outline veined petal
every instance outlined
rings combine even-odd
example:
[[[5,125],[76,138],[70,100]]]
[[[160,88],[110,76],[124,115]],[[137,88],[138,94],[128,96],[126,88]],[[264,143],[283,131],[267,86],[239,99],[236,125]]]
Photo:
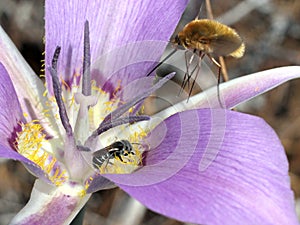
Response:
[[[239,104],[249,100],[270,90],[288,81],[293,79],[300,78],[300,66],[286,66],[267,70],[255,73],[237,78],[230,81],[230,83],[225,82],[220,85],[220,89],[221,97],[223,104],[227,108],[233,108]],[[207,96],[210,100],[208,105],[202,105],[200,102],[196,103],[197,107],[205,108],[205,106],[216,107],[220,107],[217,96],[215,95],[211,96],[211,91],[207,92]]]
[[[23,131],[24,125],[26,122],[24,118],[15,90],[6,70],[0,62],[0,158],[6,158],[20,161],[25,164],[28,169],[36,176],[47,182],[51,183],[48,174],[46,174],[46,170],[42,170],[42,168],[33,161],[27,158],[20,154],[20,152],[28,150],[29,149],[20,149],[19,136]],[[35,145],[32,138],[29,143],[31,149]],[[44,160],[40,159],[37,161],[41,162]],[[33,131],[33,130],[29,132],[33,135]]]
[[[0,144],[1,144],[10,148],[14,148],[14,142],[16,137],[16,133],[20,128],[20,123],[24,121],[24,117],[14,88],[6,69],[2,63],[0,63]]]
[[[48,178],[44,172],[40,167],[30,160],[26,158],[17,152],[13,150],[12,149],[2,145],[0,145],[0,158],[5,158],[10,159],[17,160],[25,164],[28,169],[37,177],[47,182],[47,183],[51,183],[51,182]]]
[[[112,175],[106,176],[131,195],[153,210],[165,215],[184,221],[203,224],[298,224],[295,212],[293,194],[290,188],[290,182],[288,174],[288,164],[284,150],[274,131],[261,119],[250,115],[218,109],[201,109],[197,111],[197,118],[193,117],[190,111],[177,114],[169,118],[154,129],[150,138],[153,142],[162,139],[160,143],[145,156],[145,166],[131,175]],[[225,121],[216,123],[214,115],[224,114]],[[158,177],[162,178],[162,174],[166,173],[166,179],[155,179],[155,170]],[[190,122],[181,121],[185,116],[189,118]],[[161,130],[165,130],[164,138],[160,136]],[[197,145],[193,146],[193,139],[197,139]],[[173,169],[174,173],[170,177],[169,170]],[[203,162],[206,162],[207,167],[203,167]],[[199,126],[194,125],[199,121]],[[181,163],[187,159],[187,163]]]
[[[141,1],[88,1],[80,1],[64,2],[56,0],[50,0],[46,2],[46,65],[50,65],[53,53],[57,45],[61,46],[61,59],[58,65],[59,76],[69,85],[78,82],[78,77],[74,76],[79,74],[82,63],[83,53],[83,30],[85,21],[88,20],[90,25],[90,39],[92,67],[93,68],[92,75],[103,86],[104,82],[110,77],[110,84],[115,85],[121,76],[122,84],[126,84],[128,80],[133,80],[146,74],[153,63],[148,63],[145,61],[157,61],[163,52],[168,40],[175,28],[187,3],[187,0],[179,1],[168,0],[163,2],[151,0]],[[123,70],[124,66],[135,64],[129,68]],[[48,81],[50,80],[48,75],[46,72]],[[109,84],[105,86],[108,88]]]
[[[16,47],[1,27],[0,28],[0,61],[7,71],[7,73],[12,81],[15,89],[24,114],[28,121],[38,119],[41,124],[50,124],[49,120],[50,121],[54,121],[52,111],[48,110],[47,103],[48,99],[46,99],[43,95],[45,92],[45,87],[42,81],[38,77],[27,63]],[[55,123],[52,123],[54,127],[49,126],[45,126],[45,129],[49,134],[53,135],[55,131],[52,129],[58,129],[55,127]]]
[[[42,82],[36,75],[12,42],[7,35],[4,30],[0,26],[0,62],[4,65],[6,69],[8,74],[13,82],[14,86],[16,89],[17,95],[21,104],[23,111],[26,112],[31,119],[37,119],[32,117],[32,111],[37,114],[42,112],[43,108],[41,103],[43,102],[43,95],[45,88]]]
[[[91,195],[82,195],[82,189],[74,184],[72,187],[72,185],[56,187],[50,186],[44,183],[40,180],[37,180],[32,191],[31,196],[29,201],[26,205],[16,216],[11,222],[10,225],[42,225],[65,225],[69,224],[74,218],[79,211],[85,204]]]
[[[220,84],[220,98],[222,102],[222,107],[220,104],[217,91],[217,87],[215,86],[198,94],[194,96],[190,97],[188,103],[186,100],[176,104],[169,108],[163,111],[159,112],[156,116],[160,118],[166,118],[178,112],[190,109],[203,108],[220,108],[224,107],[229,109],[234,107],[238,105],[270,90],[290,80],[295,79],[300,77],[300,66],[286,66],[259,72],[240,77]]]

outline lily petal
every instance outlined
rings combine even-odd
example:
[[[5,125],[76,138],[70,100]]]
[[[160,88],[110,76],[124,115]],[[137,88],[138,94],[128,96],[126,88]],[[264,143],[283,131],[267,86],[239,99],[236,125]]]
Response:
[[[29,120],[31,120],[44,117],[43,111],[46,103],[46,99],[43,96],[45,89],[44,85],[31,68],[27,63],[16,47],[9,38],[2,28],[0,26],[0,61],[5,67],[9,76],[13,83],[16,90],[17,95],[21,105],[23,112],[27,114]]]
[[[263,71],[255,73],[235,79],[234,79],[229,83],[226,82],[222,83],[220,91],[223,97],[224,105],[227,108],[233,108],[239,104],[249,100],[270,90],[288,81],[293,79],[300,78],[300,66],[286,66]],[[219,102],[217,105],[217,99],[215,97],[209,104],[213,107],[219,107]],[[204,107],[199,104],[196,105],[199,107]],[[209,91],[208,95],[211,93]]]
[[[161,143],[145,157],[146,167],[157,166],[156,173],[159,178],[165,171],[166,179],[157,179],[155,184],[154,170],[145,170],[144,178],[140,175],[143,173],[138,171],[129,175],[112,175],[106,176],[131,195],[151,209],[165,215],[184,221],[203,224],[298,224],[295,212],[293,194],[290,188],[290,182],[288,174],[288,164],[284,150],[278,138],[272,129],[260,118],[241,113],[217,109],[201,109],[197,111],[199,126],[195,126],[195,117],[191,117],[190,111],[177,114],[169,118],[163,123],[154,129],[153,134],[159,135],[162,128],[167,131]],[[214,111],[226,115],[225,120],[220,127],[213,120]],[[210,161],[208,167],[203,170],[202,161]],[[183,124],[180,119],[188,117],[191,122]],[[185,160],[187,155],[190,160],[182,166],[181,159]],[[194,149],[191,139],[196,139],[198,143]],[[174,176],[169,176],[170,168],[174,170]],[[218,128],[226,130],[220,133]],[[171,162],[169,158],[173,158],[173,165]],[[180,147],[181,153],[177,151]]]
[[[14,88],[7,71],[3,64],[1,62],[0,65],[0,120],[0,144],[1,144],[10,148],[14,148],[14,142],[16,137],[16,133],[19,128],[20,130],[20,122],[24,122],[24,117]]]
[[[36,180],[35,184],[33,188],[29,202],[26,205],[14,218],[9,225],[41,225],[39,224],[48,225],[65,225],[69,224],[74,218],[79,211],[89,199],[90,195],[86,195],[83,197],[77,195],[78,193],[76,187],[68,187],[70,188],[62,187],[56,187],[50,186],[44,183],[40,180]]]
[[[21,162],[28,168],[30,172],[34,174],[34,176],[38,177],[46,182],[50,184],[51,182],[47,177],[43,170],[37,165],[33,162],[15,151],[5,146],[1,145],[0,146],[0,158],[5,158],[10,159],[17,160]]]
[[[46,3],[45,25],[46,33],[46,66],[51,64],[52,56],[57,45],[61,46],[61,56],[58,68],[59,75],[69,84],[73,82],[77,79],[74,75],[79,73],[82,65],[83,49],[83,30],[85,21],[88,20],[90,25],[90,39],[91,53],[92,67],[96,67],[92,75],[98,81],[106,81],[110,76],[114,76],[110,82],[114,83],[122,77],[122,83],[140,77],[145,76],[152,64],[144,61],[157,61],[163,52],[169,38],[173,32],[187,4],[188,0],[178,1],[167,0],[165,1],[159,1],[149,0],[136,2],[130,1],[82,1],[62,2],[58,0],[48,0]],[[121,71],[122,67],[136,63],[136,65]],[[46,72],[48,81],[50,80]]]
[[[14,145],[17,137],[17,132],[21,130],[20,123],[25,122],[22,112],[15,90],[8,74],[4,66],[0,62],[0,126],[0,157],[3,158],[11,159],[20,161],[25,164],[28,169],[36,176],[39,177],[47,182],[50,182],[45,174],[40,167],[30,160],[19,154],[16,150]]]
[[[181,112],[189,109],[204,108],[233,108],[240,104],[266,92],[282,84],[283,83],[293,79],[300,78],[300,66],[286,66],[263,71],[243,76],[220,84],[220,98],[222,102],[221,106],[219,100],[216,86],[212,87],[207,90],[189,98],[188,103],[186,100],[176,104],[166,110],[160,112],[155,115],[160,118],[166,118],[178,112]]]

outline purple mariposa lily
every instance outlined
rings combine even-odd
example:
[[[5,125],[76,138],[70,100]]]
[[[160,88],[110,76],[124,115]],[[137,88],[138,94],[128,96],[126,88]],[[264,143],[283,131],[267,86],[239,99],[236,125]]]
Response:
[[[20,161],[38,178],[34,186],[30,200],[10,224],[68,224],[85,204],[93,192],[117,185],[151,209],[160,213],[183,221],[204,224],[298,224],[295,212],[293,193],[290,188],[287,160],[282,146],[273,130],[260,118],[220,108],[215,87],[192,97],[188,102],[184,101],[151,116],[141,115],[141,102],[174,75],[169,75],[152,86],[153,78],[144,78],[154,61],[158,60],[186,5],[187,1],[121,1],[117,4],[110,1],[79,1],[65,2],[52,0],[46,2],[46,88],[33,73],[5,34],[0,29],[0,117],[1,146],[0,156]],[[283,67],[246,76],[220,85],[224,107],[231,108],[286,81],[300,76],[299,67]],[[120,140],[126,140],[132,143],[132,155],[113,155],[102,164],[101,157],[94,157],[96,151]]]

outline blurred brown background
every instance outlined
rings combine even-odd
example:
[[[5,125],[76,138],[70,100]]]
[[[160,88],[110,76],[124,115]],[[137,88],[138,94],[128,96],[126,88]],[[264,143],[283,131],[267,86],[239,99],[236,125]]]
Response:
[[[244,57],[240,59],[225,59],[230,79],[262,70],[280,66],[300,64],[300,0],[246,0],[242,1],[234,0],[221,1],[211,0],[212,8],[215,19],[235,28],[243,38],[246,44],[246,52]],[[300,199],[300,80],[293,80],[237,108],[245,112],[261,116],[274,128],[284,144],[290,164],[290,173],[293,189],[297,198]],[[26,59],[36,72],[40,74],[43,46],[42,41],[44,32],[43,27],[44,22],[43,18],[44,2],[39,0],[0,0],[0,23]],[[128,197],[125,193],[118,189],[103,191],[94,194],[88,204],[85,217],[84,225],[105,224],[129,224],[133,225],[138,224],[149,225],[153,224],[166,225],[179,225],[183,223],[159,215],[146,209],[138,203]],[[0,164],[0,225],[7,224],[13,216],[19,211],[29,198],[34,179],[19,162],[8,161]],[[184,18],[183,24],[191,21],[198,10],[191,10]],[[199,5],[199,0],[194,0],[192,4]],[[197,5],[191,8],[198,9]]]

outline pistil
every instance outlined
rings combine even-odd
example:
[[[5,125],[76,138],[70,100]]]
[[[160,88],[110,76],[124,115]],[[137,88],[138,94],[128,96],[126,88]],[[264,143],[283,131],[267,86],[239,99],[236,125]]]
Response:
[[[82,94],[86,96],[90,96],[91,94],[91,78],[90,71],[91,59],[90,48],[89,29],[89,25],[88,21],[86,21],[84,27],[84,46],[83,69],[82,88]]]

